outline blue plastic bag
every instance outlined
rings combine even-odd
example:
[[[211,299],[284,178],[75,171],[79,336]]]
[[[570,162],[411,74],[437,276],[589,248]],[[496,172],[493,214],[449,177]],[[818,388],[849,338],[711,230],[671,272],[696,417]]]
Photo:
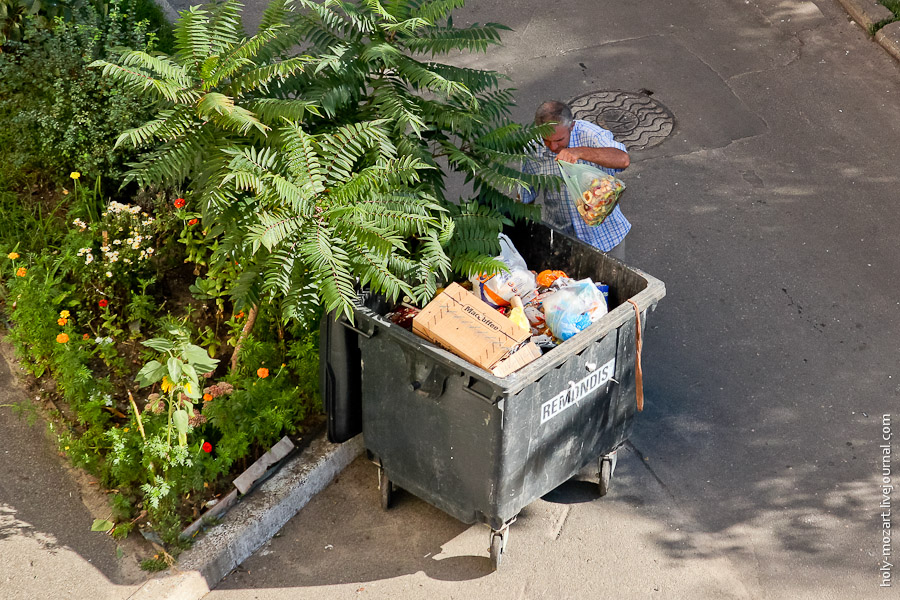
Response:
[[[575,282],[543,298],[543,307],[547,324],[554,336],[563,341],[567,340],[593,323],[607,313],[607,304],[602,294],[591,279],[584,279]]]

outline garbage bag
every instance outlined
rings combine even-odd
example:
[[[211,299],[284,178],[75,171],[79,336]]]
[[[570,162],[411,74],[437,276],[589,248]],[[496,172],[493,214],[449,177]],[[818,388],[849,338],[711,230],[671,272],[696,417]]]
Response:
[[[579,214],[588,226],[596,226],[601,224],[614,209],[625,186],[623,182],[615,177],[608,174],[597,167],[578,163],[570,163],[563,161],[558,161],[559,167],[569,193],[575,203]]]
[[[528,270],[527,263],[519,253],[510,239],[504,233],[499,235],[501,253],[497,258],[503,262],[508,268],[510,272],[501,272],[494,274],[481,274],[470,277],[474,293],[491,306],[497,308],[508,306],[514,296],[518,295],[524,303],[528,303],[537,293],[537,287],[534,273]]]
[[[543,308],[547,325],[556,338],[565,341],[584,329],[607,313],[607,305],[605,299],[592,280],[588,279],[582,279],[574,282],[548,295],[543,298]]]

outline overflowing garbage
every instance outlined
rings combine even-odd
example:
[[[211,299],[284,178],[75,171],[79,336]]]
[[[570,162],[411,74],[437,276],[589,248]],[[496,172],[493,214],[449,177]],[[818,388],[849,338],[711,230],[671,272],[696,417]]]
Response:
[[[542,353],[569,339],[607,314],[608,285],[587,278],[576,280],[560,270],[532,271],[508,237],[500,233],[501,253],[497,258],[505,264],[509,271],[472,276],[468,281],[448,284],[423,310],[404,302],[385,316],[392,322],[450,351],[499,377],[504,377],[539,357]]]

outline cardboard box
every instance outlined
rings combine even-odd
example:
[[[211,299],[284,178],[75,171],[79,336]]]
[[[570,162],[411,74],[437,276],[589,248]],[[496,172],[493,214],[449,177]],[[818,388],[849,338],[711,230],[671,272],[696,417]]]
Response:
[[[461,286],[452,282],[445,290],[431,301],[413,320],[413,332],[490,372],[499,362],[521,346],[531,335],[530,331],[521,328]]]
[[[499,378],[503,378],[520,369],[531,362],[542,356],[542,350],[533,342],[529,342],[498,363],[492,370],[492,374]]]

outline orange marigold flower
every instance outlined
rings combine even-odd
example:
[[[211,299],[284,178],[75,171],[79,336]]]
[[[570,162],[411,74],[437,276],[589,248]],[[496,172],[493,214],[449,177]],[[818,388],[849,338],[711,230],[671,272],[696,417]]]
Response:
[[[213,396],[211,394],[207,393],[203,394],[203,401],[206,402],[213,400]]]
[[[60,317],[57,321],[58,325],[62,326],[66,325],[68,321],[66,318],[62,317]]]
[[[257,371],[257,375],[261,378],[265,378],[268,377],[269,373],[268,369],[264,367],[260,367]]]
[[[19,267],[16,272],[16,276],[21,277],[25,277],[27,273],[27,269],[23,267]]]
[[[244,311],[240,311],[239,313],[235,315],[235,317],[236,319],[240,319],[244,317]]]
[[[69,337],[66,333],[61,333],[56,336],[56,341],[59,343],[64,344],[68,342],[69,341]]]
[[[83,335],[83,340],[88,340],[90,337],[91,336],[87,333],[86,333],[84,334]]]
[[[20,256],[19,254],[15,252],[12,252],[8,254],[8,259],[14,260],[20,258]]]

